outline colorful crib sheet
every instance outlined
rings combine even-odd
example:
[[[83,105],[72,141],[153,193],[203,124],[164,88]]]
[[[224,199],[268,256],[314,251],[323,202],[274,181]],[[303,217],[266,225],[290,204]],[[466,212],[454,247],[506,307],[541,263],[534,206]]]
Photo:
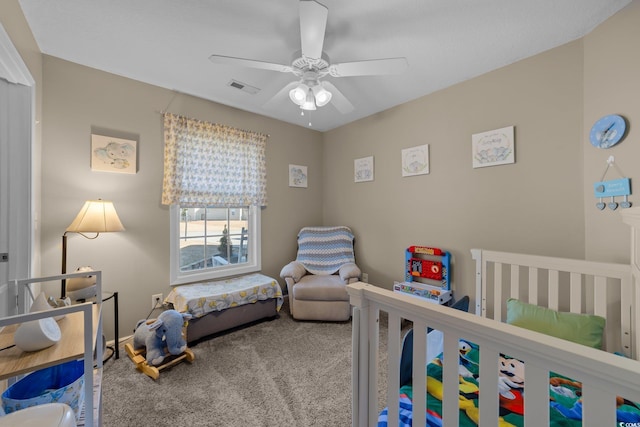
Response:
[[[499,394],[499,403],[500,427],[522,427],[524,423],[525,364],[518,360],[502,355],[500,361]],[[480,387],[478,376],[479,348],[474,344],[461,339],[459,348],[460,352],[459,365],[459,404],[460,410],[459,427],[473,427],[478,425],[478,399]],[[582,418],[581,383],[560,375],[552,373],[549,380],[550,410],[550,419],[548,425],[553,427],[582,426]],[[425,415],[427,427],[443,427],[441,415],[442,411],[442,363],[439,357],[427,365],[427,406]],[[614,426],[627,425],[640,425],[640,405],[618,398],[617,422]],[[399,425],[403,427],[411,426],[413,417],[412,386],[408,385],[401,388],[399,394]],[[378,427],[386,427],[388,423],[388,413],[386,408],[379,414]]]
[[[260,300],[277,299],[277,310],[279,311],[284,301],[282,291],[278,282],[274,279],[258,273],[218,281],[185,285],[175,287],[164,300],[165,303],[171,303],[178,312],[190,312],[194,317],[201,317],[212,311],[220,311],[228,308],[256,302]]]

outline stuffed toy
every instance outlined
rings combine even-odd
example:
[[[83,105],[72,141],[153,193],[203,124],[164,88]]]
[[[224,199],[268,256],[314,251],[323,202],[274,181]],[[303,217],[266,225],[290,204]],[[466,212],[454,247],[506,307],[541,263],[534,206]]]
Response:
[[[175,310],[166,310],[161,313],[156,320],[148,324],[145,319],[139,321],[136,326],[133,345],[136,350],[146,347],[146,359],[148,364],[155,366],[160,365],[165,358],[165,347],[170,355],[179,355],[184,352],[187,348],[186,342],[183,336],[183,327],[186,321],[193,317],[187,313],[180,313]]]

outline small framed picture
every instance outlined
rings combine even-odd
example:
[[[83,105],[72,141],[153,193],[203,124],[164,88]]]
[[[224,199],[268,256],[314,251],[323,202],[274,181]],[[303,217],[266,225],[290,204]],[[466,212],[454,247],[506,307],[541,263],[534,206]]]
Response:
[[[402,151],[402,176],[405,177],[419,175],[429,174],[429,144],[404,149]]]
[[[368,157],[360,158],[354,160],[354,182],[359,182],[374,181],[374,159],[373,155]]]
[[[94,171],[133,174],[137,173],[137,141],[93,134],[91,136],[91,170]]]
[[[473,168],[477,168],[515,163],[514,130],[514,126],[488,131],[472,135],[472,156]]]
[[[289,187],[296,187],[307,188],[308,184],[307,185],[308,180],[307,175],[307,166],[295,165],[289,164]]]

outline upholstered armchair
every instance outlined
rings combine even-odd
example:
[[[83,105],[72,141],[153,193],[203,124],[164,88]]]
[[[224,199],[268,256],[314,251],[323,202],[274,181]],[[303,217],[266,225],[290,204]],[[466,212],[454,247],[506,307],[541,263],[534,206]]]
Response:
[[[361,275],[361,271],[355,263],[353,245],[354,237],[350,229],[344,225],[333,227],[305,227],[298,233],[298,250],[296,259],[283,267],[280,274],[281,278],[285,280],[288,292],[290,310],[294,319],[305,320],[342,321],[348,320],[351,315],[351,308],[348,294],[345,289],[346,284],[358,281]]]

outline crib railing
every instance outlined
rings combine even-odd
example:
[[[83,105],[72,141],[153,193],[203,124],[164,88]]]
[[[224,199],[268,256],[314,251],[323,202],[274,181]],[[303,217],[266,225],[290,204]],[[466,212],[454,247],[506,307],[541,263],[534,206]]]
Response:
[[[383,408],[378,405],[379,388],[378,383],[379,372],[380,312],[388,313],[387,387],[385,404],[388,408],[389,426],[398,426],[399,405],[398,401],[401,330],[402,319],[411,320],[414,329],[413,362],[413,384],[424,385],[426,376],[426,340],[427,326],[442,331],[444,336],[443,382],[444,386],[443,409],[443,422],[445,426],[457,426],[459,421],[458,392],[458,343],[460,339],[472,341],[480,346],[480,381],[483,390],[496,390],[496,393],[481,393],[479,401],[480,427],[495,427],[498,423],[498,366],[500,353],[524,360],[526,373],[525,424],[531,426],[539,425],[541,420],[549,419],[549,373],[554,372],[580,380],[583,385],[583,427],[616,426],[616,395],[640,403],[640,362],[460,311],[450,309],[407,295],[397,293],[371,285],[360,282],[346,286],[353,306],[353,377],[352,426],[375,426],[379,411]],[[413,386],[413,408],[425,408],[427,396],[425,387]],[[413,416],[413,426],[424,427],[426,422],[423,409],[420,416]]]
[[[605,349],[610,352],[622,352],[625,356],[637,359],[640,355],[640,332],[634,303],[638,297],[633,287],[632,272],[630,265],[557,258],[472,249],[472,256],[476,263],[476,314],[504,322],[506,317],[505,304],[508,298],[515,298],[533,304],[557,310],[599,315],[607,320],[605,326]]]

